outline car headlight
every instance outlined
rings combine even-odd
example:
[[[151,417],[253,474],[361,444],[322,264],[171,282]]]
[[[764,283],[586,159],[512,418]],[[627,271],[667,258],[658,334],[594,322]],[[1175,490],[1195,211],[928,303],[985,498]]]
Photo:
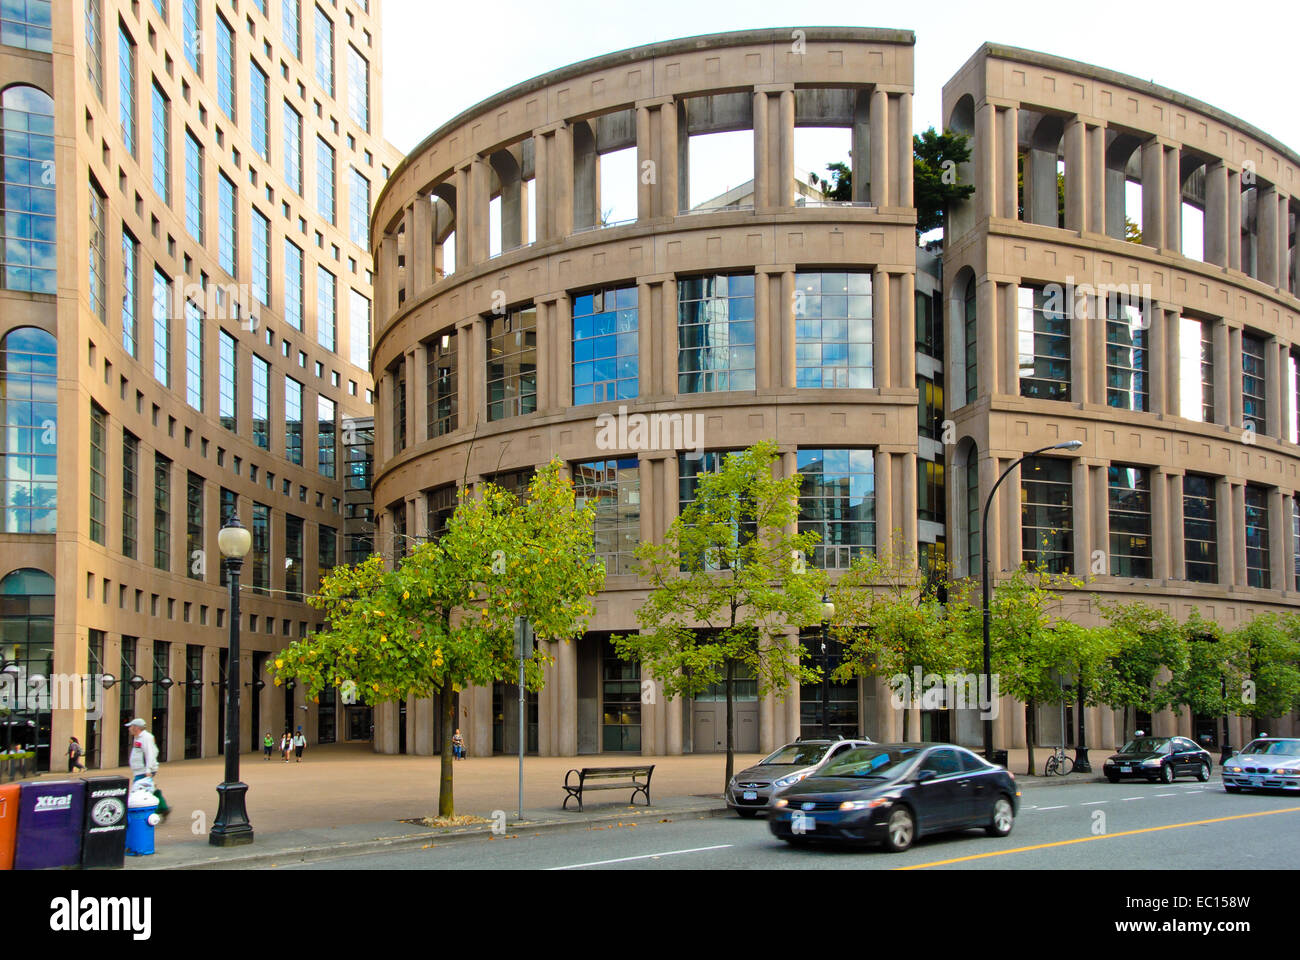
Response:
[[[1280,768],[1275,772],[1279,775],[1284,776],[1295,776],[1300,775],[1300,768]]]
[[[872,809],[886,805],[890,802],[884,798],[875,798],[877,799],[854,801],[844,801],[839,808],[840,811],[854,811]]]
[[[783,808],[788,806],[789,801],[784,798],[778,798],[772,803],[773,807],[778,808]]]
[[[1141,766],[1148,767],[1155,767],[1160,766],[1162,762],[1161,758],[1153,758],[1143,762]]]
[[[774,781],[773,786],[777,788],[785,788],[799,782],[808,776],[808,772],[801,772],[778,779]]]
[[[1242,767],[1234,765],[1230,765],[1225,767],[1226,771],[1234,773],[1238,773],[1242,772]]]

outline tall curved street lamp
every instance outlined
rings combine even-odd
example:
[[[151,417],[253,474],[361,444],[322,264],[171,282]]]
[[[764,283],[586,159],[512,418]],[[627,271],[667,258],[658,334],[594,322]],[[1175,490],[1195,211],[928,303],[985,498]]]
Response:
[[[227,698],[224,744],[225,780],[218,787],[219,808],[209,835],[210,845],[223,847],[250,844],[255,840],[245,803],[247,785],[239,781],[240,711],[239,577],[243,560],[252,547],[252,533],[242,525],[234,514],[218,533],[218,547],[225,562],[229,580],[230,602]]]
[[[835,606],[825,591],[821,602],[823,615],[821,626],[822,684],[822,738],[830,740],[829,712],[830,692],[828,630],[829,622],[834,616]]]
[[[1001,484],[1025,459],[1053,450],[1075,451],[1083,446],[1082,441],[1072,440],[1036,449],[1023,455],[1008,466],[991,488],[983,505],[981,521],[981,544],[983,631],[983,677],[985,688],[990,698],[992,693],[990,628],[991,622],[988,535],[988,515],[994,495]],[[984,754],[986,760],[993,763],[993,723],[990,703],[983,721]]]

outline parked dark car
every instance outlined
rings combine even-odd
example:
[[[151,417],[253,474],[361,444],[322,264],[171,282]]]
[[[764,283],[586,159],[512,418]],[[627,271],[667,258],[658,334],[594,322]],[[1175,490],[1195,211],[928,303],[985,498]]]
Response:
[[[773,835],[791,844],[819,841],[881,842],[889,851],[906,851],[918,836],[982,826],[991,837],[1011,834],[1019,803],[1019,791],[1011,772],[989,763],[968,750],[948,744],[896,743],[869,745],[846,752],[777,796],[769,807],[768,824]]]
[[[1103,767],[1104,774],[1112,784],[1124,779],[1140,778],[1155,782],[1171,783],[1177,776],[1190,775],[1203,782],[1208,781],[1213,764],[1211,754],[1189,739],[1182,737],[1156,737],[1144,736],[1128,741],[1120,751],[1107,759]]]
[[[783,790],[810,775],[817,767],[851,749],[872,743],[869,739],[850,740],[800,739],[778,749],[757,764],[740,771],[733,776],[727,790],[726,803],[743,818],[751,818],[764,811],[772,798]]]

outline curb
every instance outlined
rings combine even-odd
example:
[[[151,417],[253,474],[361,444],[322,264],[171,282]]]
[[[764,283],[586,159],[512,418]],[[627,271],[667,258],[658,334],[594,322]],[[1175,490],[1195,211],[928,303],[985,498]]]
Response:
[[[430,833],[410,834],[333,844],[296,847],[273,852],[262,852],[155,866],[142,864],[134,869],[157,870],[207,870],[231,868],[253,868],[261,866],[311,862],[326,859],[343,858],[392,849],[400,849],[417,845],[430,846],[494,836],[490,829],[468,828],[445,834]],[[642,817],[647,813],[660,818],[693,817],[700,819],[724,816],[731,812],[725,805],[702,806],[676,810],[655,810],[651,808],[600,815],[581,821],[531,821],[508,827],[507,837],[552,830],[571,829],[590,829],[592,825]]]

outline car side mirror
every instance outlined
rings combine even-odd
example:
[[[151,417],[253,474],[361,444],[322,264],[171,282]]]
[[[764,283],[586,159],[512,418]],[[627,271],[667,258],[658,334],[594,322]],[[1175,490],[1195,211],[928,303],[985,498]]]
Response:
[[[920,784],[933,779],[938,775],[934,769],[926,769],[922,770],[915,776],[914,781],[915,783]]]

